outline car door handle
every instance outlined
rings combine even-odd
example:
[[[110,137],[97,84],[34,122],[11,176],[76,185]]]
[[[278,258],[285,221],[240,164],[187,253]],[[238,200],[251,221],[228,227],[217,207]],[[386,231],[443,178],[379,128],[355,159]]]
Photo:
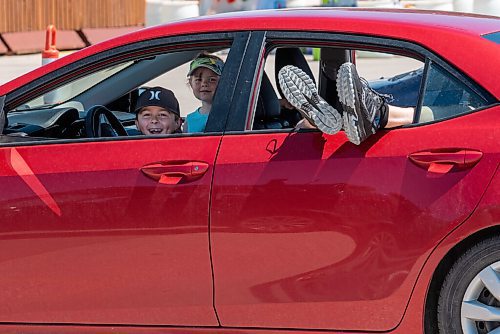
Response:
[[[140,170],[144,175],[162,184],[177,184],[183,181],[192,181],[197,179],[206,173],[209,167],[208,163],[197,161],[167,161],[163,162],[157,162],[145,165]]]
[[[450,148],[446,149],[427,150],[412,153],[408,156],[410,160],[418,166],[424,168],[433,173],[444,174],[448,172],[453,168],[464,169],[471,168],[479,162],[483,154],[482,152],[475,150],[460,148]]]

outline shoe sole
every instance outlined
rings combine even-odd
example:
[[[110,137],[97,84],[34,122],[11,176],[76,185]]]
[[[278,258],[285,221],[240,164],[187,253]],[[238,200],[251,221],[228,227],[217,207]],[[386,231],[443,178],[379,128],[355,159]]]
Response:
[[[305,118],[314,125],[321,131],[328,134],[336,134],[342,127],[342,119],[340,113],[319,96],[315,85],[311,78],[303,71],[296,67],[288,65],[284,67],[279,71],[278,78],[280,86],[286,98],[301,114]]]
[[[339,69],[337,77],[337,90],[340,102],[342,104],[344,111],[343,117],[344,125],[344,129],[349,141],[359,146],[363,139],[367,137],[366,133],[362,133],[359,131],[365,131],[364,128],[362,112],[359,100],[359,89],[353,79],[353,75],[359,79],[355,66],[351,63],[344,63]]]

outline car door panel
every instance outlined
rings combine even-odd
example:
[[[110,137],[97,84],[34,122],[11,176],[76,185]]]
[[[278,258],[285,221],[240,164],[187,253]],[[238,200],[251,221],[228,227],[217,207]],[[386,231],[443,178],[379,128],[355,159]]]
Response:
[[[208,211],[210,187],[215,156],[221,136],[187,137],[54,144],[0,148],[0,177],[1,181],[0,226],[0,322],[115,324],[218,325],[213,308],[212,276],[208,242]],[[193,178],[180,174],[176,183],[170,184],[149,178],[142,171],[143,167],[156,163],[177,166],[179,161],[186,163],[205,163],[205,173]],[[180,170],[170,168],[169,172],[174,174]]]
[[[498,164],[498,157],[494,153],[498,144],[493,142],[500,123],[498,106],[454,119],[418,127],[381,131],[359,146],[349,143],[342,132],[335,135],[324,135],[318,132],[262,133],[223,136],[214,179],[211,218],[211,237],[215,284],[215,304],[222,326],[354,330],[390,330],[397,326],[402,317],[420,270],[430,252],[448,233],[467,219],[481,198]],[[425,169],[408,158],[415,152],[430,151],[447,152],[456,150],[480,152],[482,157],[470,165],[454,166],[445,172]]]

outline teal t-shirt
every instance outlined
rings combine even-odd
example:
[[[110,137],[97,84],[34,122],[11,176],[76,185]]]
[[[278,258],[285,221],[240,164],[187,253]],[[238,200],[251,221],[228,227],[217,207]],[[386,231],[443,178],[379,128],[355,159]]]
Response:
[[[200,107],[193,112],[187,115],[186,117],[187,129],[189,133],[198,132],[204,132],[208,117],[209,114],[204,114],[200,113]]]

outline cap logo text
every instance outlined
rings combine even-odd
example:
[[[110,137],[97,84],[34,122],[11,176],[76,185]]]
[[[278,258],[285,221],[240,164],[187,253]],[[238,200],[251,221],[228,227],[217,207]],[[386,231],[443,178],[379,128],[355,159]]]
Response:
[[[151,96],[149,100],[160,100],[159,96],[160,92],[161,91],[151,91],[150,94],[151,92]]]

